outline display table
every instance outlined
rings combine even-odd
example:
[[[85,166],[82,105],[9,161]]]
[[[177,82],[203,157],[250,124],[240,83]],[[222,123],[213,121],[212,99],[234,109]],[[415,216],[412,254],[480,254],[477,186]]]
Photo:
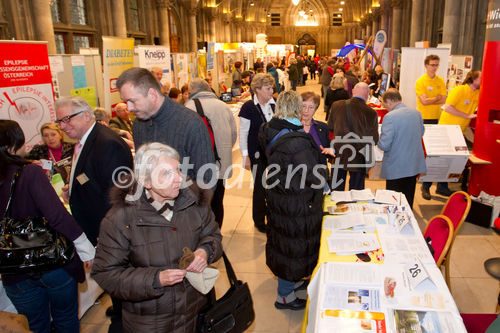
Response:
[[[418,224],[403,194],[395,193],[400,199],[399,205],[377,204],[368,202],[348,204],[350,212],[344,215],[326,215],[323,220],[323,224],[318,264],[313,273],[308,289],[308,300],[301,332],[404,332],[421,332],[425,326],[427,332],[466,332],[462,319],[440,271],[437,267],[419,228]],[[366,256],[361,256],[332,253],[328,247],[340,246],[340,240],[347,238],[362,245],[369,244],[363,240],[366,236],[378,242],[375,250],[364,253],[370,257],[369,263]],[[341,230],[338,225],[358,224],[352,230]],[[324,207],[335,206],[330,197],[326,197]],[[350,244],[346,243],[346,252]]]

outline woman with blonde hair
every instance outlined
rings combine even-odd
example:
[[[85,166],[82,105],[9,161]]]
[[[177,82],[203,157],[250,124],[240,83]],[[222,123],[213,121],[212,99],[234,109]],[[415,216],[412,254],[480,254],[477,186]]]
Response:
[[[57,124],[53,123],[44,123],[40,130],[43,142],[43,144],[35,145],[25,158],[32,160],[39,160],[44,159],[51,160],[54,162],[58,162],[62,159],[73,157],[74,144],[65,142],[63,132]]]
[[[311,274],[317,262],[320,242],[323,196],[323,189],[326,182],[326,166],[321,164],[321,152],[310,134],[304,132],[300,119],[303,104],[301,95],[291,90],[280,94],[276,103],[276,112],[272,119],[261,127],[258,138],[262,149],[266,154],[269,171],[267,178],[266,197],[268,205],[268,215],[266,253],[266,264],[278,278],[278,287],[275,307],[279,309],[299,310],[304,308],[306,301],[297,297],[295,291],[305,288],[306,284],[302,279]]]
[[[345,87],[345,82],[346,80],[344,76],[343,72],[338,72],[333,75],[330,85],[330,89],[328,89],[325,99],[325,105],[326,115],[325,120],[328,120],[330,113],[331,105],[336,101],[341,100],[345,100],[349,99],[349,95]]]

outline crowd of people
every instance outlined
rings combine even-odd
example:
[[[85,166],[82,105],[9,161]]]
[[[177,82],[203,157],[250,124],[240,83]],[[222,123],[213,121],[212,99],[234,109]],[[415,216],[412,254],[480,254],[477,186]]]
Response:
[[[406,107],[398,90],[392,87],[380,95],[381,67],[365,71],[341,59],[323,57],[297,56],[287,67],[283,58],[266,65],[258,58],[251,70],[242,71],[242,62],[236,62],[231,76],[232,86],[248,98],[239,111],[239,130],[228,105],[219,99],[209,80],[197,78],[179,89],[161,83],[162,69],[130,68],[122,73],[116,83],[122,102],[114,106],[115,118],[105,109],[94,109],[81,97],[60,98],[55,104],[57,120],[40,128],[43,144],[35,146],[26,156],[24,149],[24,134],[17,122],[0,119],[0,213],[4,216],[7,202],[12,201],[11,217],[44,216],[52,227],[63,234],[75,244],[77,254],[69,265],[35,275],[3,274],[2,280],[17,311],[27,317],[32,331],[50,332],[51,323],[60,332],[78,332],[78,310],[77,283],[83,281],[84,261],[99,285],[111,295],[113,305],[106,313],[111,316],[110,332],[159,330],[164,331],[195,331],[197,313],[207,300],[185,278],[187,272],[199,273],[222,256],[221,229],[223,223],[225,182],[232,176],[233,148],[238,137],[243,167],[253,173],[252,216],[256,229],[267,235],[266,263],[279,280],[275,308],[296,310],[305,308],[305,301],[296,296],[296,291],[305,288],[318,259],[324,194],[332,190],[345,190],[349,173],[349,189],[363,189],[372,161],[371,155],[375,145],[384,152],[381,175],[386,181],[386,188],[403,192],[412,207],[418,174],[425,173],[425,158],[421,142],[425,123],[460,124],[464,130],[474,117],[481,77],[481,71],[471,71],[463,84],[447,94],[443,79],[435,75],[440,59],[432,55],[425,59],[426,72],[415,84],[418,105],[416,110]],[[65,183],[61,198],[70,205],[71,216],[49,182],[44,170],[50,174],[60,173]],[[369,97],[378,95],[387,111],[379,134],[377,112],[367,105]],[[322,96],[310,91],[298,95],[296,86],[305,85],[308,75],[320,84]],[[185,269],[177,267],[185,247],[194,252],[194,261]],[[326,123],[313,118],[323,99]],[[451,194],[446,184],[439,183],[437,193],[445,195]],[[424,183],[421,194],[430,200],[430,184]],[[20,175],[12,196],[9,188],[17,171]]]

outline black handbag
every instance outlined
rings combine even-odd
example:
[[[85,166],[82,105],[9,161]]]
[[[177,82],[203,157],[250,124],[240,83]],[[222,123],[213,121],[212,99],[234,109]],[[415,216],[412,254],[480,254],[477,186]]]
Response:
[[[247,283],[237,279],[234,271],[225,253],[222,256],[225,264],[230,286],[229,290],[219,299],[215,301],[215,293],[213,288],[208,297],[208,303],[201,310],[198,315],[197,330],[201,333],[238,333],[243,332],[251,325],[255,318],[252,298]]]
[[[73,242],[69,241],[65,236],[51,228],[44,217],[29,217],[22,219],[15,219],[10,217],[11,202],[16,182],[23,168],[19,168],[16,172],[11,183],[9,199],[6,208],[4,216],[0,221],[0,274],[25,274],[38,273],[58,268],[70,262],[73,258],[75,254],[75,250]]]

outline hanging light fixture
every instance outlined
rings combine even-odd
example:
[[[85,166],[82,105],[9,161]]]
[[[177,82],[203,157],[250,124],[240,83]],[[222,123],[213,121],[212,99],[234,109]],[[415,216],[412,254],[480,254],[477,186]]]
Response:
[[[292,0],[293,5],[296,6],[298,5],[300,0]]]

